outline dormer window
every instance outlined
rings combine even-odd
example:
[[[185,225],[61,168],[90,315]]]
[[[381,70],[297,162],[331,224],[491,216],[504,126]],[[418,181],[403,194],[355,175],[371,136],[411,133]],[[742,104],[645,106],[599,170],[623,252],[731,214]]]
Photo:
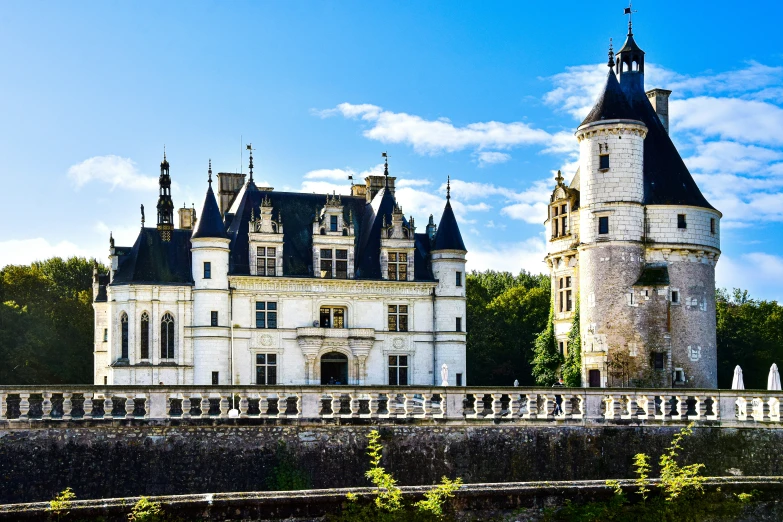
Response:
[[[262,276],[276,276],[276,247],[257,247],[256,268],[256,274]]]
[[[388,280],[396,280],[407,281],[407,253],[403,252],[389,252],[388,257]]]
[[[552,221],[552,235],[554,239],[569,234],[568,209],[568,203],[558,203],[551,206]]]
[[[334,215],[330,215],[330,231],[333,232],[337,232],[338,230],[338,216]]]

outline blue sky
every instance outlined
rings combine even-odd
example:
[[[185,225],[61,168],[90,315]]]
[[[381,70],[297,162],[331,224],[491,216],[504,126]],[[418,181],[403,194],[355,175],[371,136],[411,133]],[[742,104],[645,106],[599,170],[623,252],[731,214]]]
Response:
[[[444,203],[446,175],[452,175],[454,204],[468,248],[470,268],[543,271],[543,216],[554,173],[560,167],[568,179],[574,174],[575,128],[602,86],[609,37],[621,46],[626,30],[623,2],[343,2],[169,2],[165,3],[1,2],[0,162],[4,187],[0,199],[0,265],[57,255],[107,256],[110,229],[120,244],[132,244],[139,228],[139,204],[145,204],[149,223],[154,221],[158,171],[164,143],[171,166],[174,204],[202,207],[208,158],[219,172],[239,169],[241,137],[256,148],[256,178],[280,190],[347,191],[349,172],[358,177],[379,167],[382,150],[389,152],[391,173],[401,181],[398,196],[405,211],[422,224],[431,212],[438,218]],[[673,89],[671,108],[672,136],[709,201],[724,213],[718,285],[748,288],[754,297],[783,299],[783,51],[776,36],[783,9],[777,2],[756,2],[740,9],[735,2],[669,2],[638,0],[633,28],[637,41],[647,53],[646,86]]]

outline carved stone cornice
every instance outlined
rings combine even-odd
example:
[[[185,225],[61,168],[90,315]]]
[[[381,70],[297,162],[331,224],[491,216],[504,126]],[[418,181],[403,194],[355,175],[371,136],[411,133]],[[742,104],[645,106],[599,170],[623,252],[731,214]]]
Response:
[[[367,281],[306,278],[289,278],[275,277],[265,278],[250,276],[230,276],[230,282],[237,291],[246,291],[270,293],[302,294],[311,294],[315,293],[332,294],[365,295],[414,296],[429,297],[433,289],[437,286],[437,282],[414,282],[377,280]]]

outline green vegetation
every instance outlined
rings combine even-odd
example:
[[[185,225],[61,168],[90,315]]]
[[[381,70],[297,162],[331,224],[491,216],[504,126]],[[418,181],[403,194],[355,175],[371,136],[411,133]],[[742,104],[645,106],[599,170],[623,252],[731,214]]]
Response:
[[[54,499],[50,501],[50,505],[48,509],[56,518],[58,522],[69,514],[72,506],[72,501],[76,499],[76,495],[70,487],[69,487],[56,495]]]
[[[165,515],[160,503],[158,502],[152,502],[146,497],[142,496],[133,507],[128,517],[128,522],[166,522],[169,520]]]
[[[577,293],[575,300],[576,304],[571,327],[567,340],[567,353],[562,370],[562,374],[565,386],[574,387],[578,387],[582,386],[581,340],[580,327],[580,318],[579,297]]]
[[[363,503],[357,495],[348,493],[345,508],[339,516],[326,518],[334,522],[431,522],[447,520],[448,514],[445,509],[446,503],[462,485],[462,479],[451,480],[444,476],[440,484],[425,493],[425,498],[411,505],[406,505],[402,497],[402,493],[394,477],[380,465],[383,447],[380,441],[380,433],[373,429],[368,435],[368,455],[370,459],[370,467],[365,475],[375,487],[372,503]]]
[[[54,258],[26,266],[10,265],[0,269],[0,384],[85,384],[93,381],[93,331],[92,282],[93,262],[83,258]]]

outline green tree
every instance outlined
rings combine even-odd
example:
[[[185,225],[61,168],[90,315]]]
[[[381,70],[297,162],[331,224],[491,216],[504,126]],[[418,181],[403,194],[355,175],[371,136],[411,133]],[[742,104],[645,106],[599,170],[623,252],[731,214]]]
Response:
[[[532,362],[532,372],[538,385],[549,386],[555,383],[559,376],[560,368],[564,361],[562,356],[557,349],[554,331],[554,309],[550,306],[549,318],[544,329],[536,338],[534,348],[534,356]]]
[[[572,387],[582,387],[582,381],[581,342],[580,325],[579,298],[577,294],[576,299],[576,303],[571,326],[567,340],[567,353],[563,367],[562,372],[565,385]]]

